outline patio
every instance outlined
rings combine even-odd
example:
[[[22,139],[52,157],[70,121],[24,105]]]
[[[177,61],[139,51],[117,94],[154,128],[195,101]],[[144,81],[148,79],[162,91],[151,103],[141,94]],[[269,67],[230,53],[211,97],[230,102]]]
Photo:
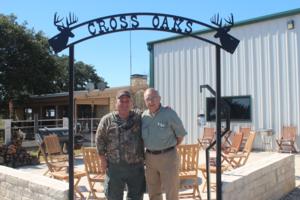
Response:
[[[295,156],[295,183],[296,187],[294,191],[291,192],[283,198],[280,200],[294,200],[299,199],[300,195],[300,154],[298,153],[299,154],[294,154]],[[251,163],[256,162],[261,159],[268,157],[276,153],[274,152],[269,152],[255,151],[250,154],[250,155],[249,159],[246,165],[250,165]],[[19,170],[36,174],[42,176],[46,169],[47,168],[45,164],[40,164],[42,165],[32,166],[28,166],[19,168]],[[86,177],[83,177],[80,182],[79,184],[79,188],[82,193],[86,196],[88,195],[88,183]],[[76,168],[84,170],[84,166],[83,161],[81,156],[79,156],[75,158],[75,164]],[[199,163],[204,163],[205,158],[204,153],[206,152],[202,151],[201,150],[200,155]],[[206,199],[206,193],[202,191],[202,185],[200,185],[200,188],[202,199]],[[147,194],[145,194],[143,199],[147,200],[149,199]],[[213,200],[214,198],[215,200],[215,194],[213,191],[211,196]],[[99,196],[103,197],[103,199],[105,199],[103,193],[99,193]],[[214,177],[212,177],[210,181],[215,181]],[[192,200],[192,198],[184,198],[188,200]],[[201,176],[201,174],[199,171],[199,176]]]

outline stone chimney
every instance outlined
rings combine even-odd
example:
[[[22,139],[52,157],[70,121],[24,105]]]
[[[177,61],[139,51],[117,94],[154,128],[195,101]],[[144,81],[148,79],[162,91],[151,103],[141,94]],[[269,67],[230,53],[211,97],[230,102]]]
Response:
[[[136,74],[132,74],[134,75],[131,75],[131,87],[139,88],[146,87],[146,88],[148,87],[147,80],[147,75]]]

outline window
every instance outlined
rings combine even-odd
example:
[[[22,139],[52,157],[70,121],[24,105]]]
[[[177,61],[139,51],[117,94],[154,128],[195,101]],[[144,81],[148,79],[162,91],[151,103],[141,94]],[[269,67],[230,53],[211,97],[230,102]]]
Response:
[[[47,107],[45,111],[45,117],[48,118],[55,118],[56,114],[55,109],[54,107]]]

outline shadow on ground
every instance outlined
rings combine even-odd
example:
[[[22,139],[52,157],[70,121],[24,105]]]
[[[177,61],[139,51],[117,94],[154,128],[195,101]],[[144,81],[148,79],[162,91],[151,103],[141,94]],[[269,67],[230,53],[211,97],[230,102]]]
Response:
[[[281,200],[299,200],[300,198],[300,188],[298,187],[296,188],[291,192],[285,196],[280,199]]]

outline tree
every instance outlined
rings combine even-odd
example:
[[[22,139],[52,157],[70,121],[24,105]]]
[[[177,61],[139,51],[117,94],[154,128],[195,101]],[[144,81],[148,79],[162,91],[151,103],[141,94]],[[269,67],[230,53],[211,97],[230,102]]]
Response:
[[[85,90],[87,86],[87,83],[92,83],[94,84],[94,88],[98,88],[98,83],[104,83],[105,87],[107,87],[107,82],[105,82],[103,78],[98,76],[96,72],[96,71],[92,65],[85,64],[84,62],[80,61],[74,63],[74,69],[75,75],[74,86],[75,90]],[[55,78],[56,83],[55,83],[59,91],[56,92],[68,91],[68,56],[63,56],[61,57],[57,56],[55,57],[56,61],[56,64],[59,66],[61,74],[57,74],[56,80]]]
[[[36,33],[33,29],[26,28],[26,23],[18,24],[14,15],[5,16],[0,14],[0,97],[0,113],[7,113],[8,103],[13,101],[16,104],[20,104],[32,94],[41,94],[66,91],[68,90],[68,67],[68,57],[64,56],[61,57],[54,55],[49,46],[48,40],[41,31]],[[82,89],[88,81],[93,81],[96,83],[97,81],[104,82],[104,79],[98,76],[92,66],[84,64],[82,61],[74,64],[78,69],[76,73],[78,77],[75,81],[80,87],[75,89]]]
[[[18,103],[28,96],[30,94],[40,94],[46,92],[54,92],[53,83],[56,72],[59,69],[54,64],[54,60],[51,55],[49,46],[46,39],[41,32],[36,33],[32,30],[26,29],[25,24],[19,25],[16,21],[16,17],[13,15],[8,16],[0,15],[0,52],[0,100],[2,105],[7,103],[13,100]]]

